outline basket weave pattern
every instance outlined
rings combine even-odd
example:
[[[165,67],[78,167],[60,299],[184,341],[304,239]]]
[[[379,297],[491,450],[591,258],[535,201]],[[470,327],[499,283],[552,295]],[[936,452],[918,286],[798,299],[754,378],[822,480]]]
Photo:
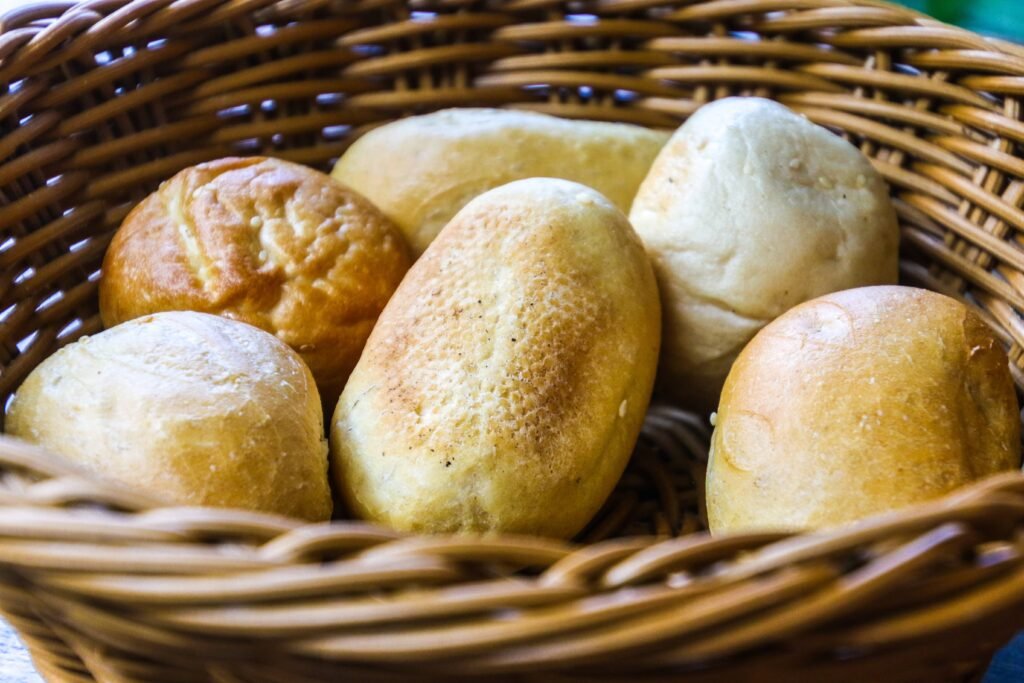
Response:
[[[57,0],[11,10],[0,19],[0,394],[4,401],[34,367],[61,345],[101,329],[95,294],[104,249],[126,212],[165,178],[187,165],[230,154],[264,153],[326,169],[358,134],[397,117],[452,106],[516,106],[564,116],[674,127],[705,101],[738,94],[773,97],[857,143],[891,184],[903,231],[903,281],[946,293],[976,307],[1007,344],[1017,385],[1024,388],[1024,209],[1023,51],[873,0],[505,0],[92,0],[78,4]],[[20,631],[50,681],[140,683],[446,680],[484,676],[494,680],[763,681],[964,680],[1024,621],[1024,476],[1010,473],[930,504],[829,534],[708,537],[700,532],[699,494],[708,428],[692,415],[661,406],[652,410],[628,473],[599,517],[574,544],[526,538],[408,537],[350,522],[310,526],[249,513],[169,508],[82,476],[39,450],[0,437],[0,610]]]

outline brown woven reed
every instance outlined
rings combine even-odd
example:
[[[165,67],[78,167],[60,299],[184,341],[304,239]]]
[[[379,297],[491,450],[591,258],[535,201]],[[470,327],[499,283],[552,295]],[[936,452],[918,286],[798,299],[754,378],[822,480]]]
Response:
[[[518,106],[562,115],[674,127],[704,101],[739,93],[773,97],[850,137],[875,163],[892,185],[903,228],[904,279],[963,299],[981,312],[1009,347],[1017,384],[1024,387],[1024,209],[1023,49],[952,28],[874,0],[577,0],[135,0],[55,1],[18,7],[0,18],[0,390],[5,400],[34,366],[61,345],[100,329],[95,296],[103,250],[126,211],[161,180],[186,165],[228,154],[265,153],[327,168],[358,133],[399,116],[459,105]],[[49,455],[0,438],[0,609],[26,640],[42,673],[51,681],[271,683],[413,680],[836,681],[965,680],[1024,620],[1024,476],[1011,473],[925,506],[829,534],[707,537],[699,532],[698,494],[707,432],[702,420],[669,408],[653,409],[628,474],[601,515],[575,544],[524,538],[408,538],[352,522],[308,526],[249,513],[165,508],[81,476]]]

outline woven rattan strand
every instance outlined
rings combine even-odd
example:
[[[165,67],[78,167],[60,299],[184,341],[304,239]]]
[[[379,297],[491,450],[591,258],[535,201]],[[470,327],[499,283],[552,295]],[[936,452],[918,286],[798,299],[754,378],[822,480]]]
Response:
[[[135,202],[183,166],[229,154],[272,154],[326,169],[359,134],[395,118],[452,106],[508,106],[565,116],[673,128],[706,101],[732,95],[772,97],[854,141],[890,182],[903,229],[903,281],[949,294],[976,308],[1007,345],[1017,386],[1024,387],[1024,191],[1023,48],[977,36],[875,0],[134,0],[51,1],[19,6],[0,17],[0,390],[5,401],[35,365],[64,344],[101,329],[95,302],[100,263],[112,232]],[[531,538],[409,537],[347,520],[314,526],[245,512],[173,508],[83,476],[44,452],[0,437],[0,611],[18,628],[47,680],[73,683],[278,683],[479,679],[521,681],[967,681],[1024,620],[1024,476],[1009,473],[934,502],[830,533],[709,537],[701,531],[700,489],[709,429],[703,419],[660,404],[651,410],[638,450],[619,487],[597,519],[572,543]]]

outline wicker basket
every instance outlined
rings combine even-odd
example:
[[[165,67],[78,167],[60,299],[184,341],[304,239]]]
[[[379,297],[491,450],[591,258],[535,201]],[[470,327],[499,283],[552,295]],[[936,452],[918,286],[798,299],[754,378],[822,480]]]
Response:
[[[903,279],[958,297],[978,309],[1010,348],[1015,379],[1024,386],[1024,237],[1024,162],[1014,154],[1023,142],[1024,49],[952,28],[874,0],[574,0],[359,0],[91,0],[77,4],[57,0],[8,11],[0,29],[0,391],[5,400],[32,368],[61,345],[100,329],[95,291],[104,248],[126,211],[160,181],[186,165],[228,154],[266,153],[326,168],[358,133],[402,115],[461,105],[516,106],[560,115],[673,127],[703,102],[737,93],[773,97],[850,137],[875,163],[893,187],[903,230]],[[1009,473],[937,502],[834,533],[786,537],[766,534],[709,538],[700,532],[698,503],[707,430],[695,416],[661,406],[652,410],[630,469],[599,518],[572,544],[529,538],[408,537],[350,522],[311,526],[243,512],[169,508],[85,478],[52,457],[12,440],[0,439],[0,608],[22,635],[49,681],[138,683],[458,680],[794,681],[969,680],[1024,621],[1024,476]]]

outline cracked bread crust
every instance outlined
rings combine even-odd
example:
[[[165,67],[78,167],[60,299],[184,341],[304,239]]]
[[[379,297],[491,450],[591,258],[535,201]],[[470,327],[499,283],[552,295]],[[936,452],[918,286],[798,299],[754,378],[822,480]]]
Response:
[[[314,374],[325,405],[332,408],[381,310],[411,264],[406,245],[396,228],[369,202],[329,176],[306,167],[277,159],[256,157],[221,159],[185,169],[160,186],[128,215],[107,251],[100,288],[100,311],[107,327],[147,314],[170,310],[192,310],[222,315],[267,330],[299,352]]]

